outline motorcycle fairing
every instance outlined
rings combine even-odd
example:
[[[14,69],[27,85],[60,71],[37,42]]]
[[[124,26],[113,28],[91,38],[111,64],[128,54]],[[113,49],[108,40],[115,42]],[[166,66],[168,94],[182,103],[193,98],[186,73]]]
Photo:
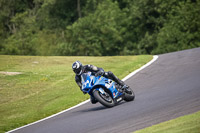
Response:
[[[81,75],[82,81],[82,91],[86,92],[91,95],[92,95],[92,91],[94,87],[98,91],[103,94],[104,92],[104,90],[100,90],[103,88],[101,87],[108,89],[111,93],[113,98],[115,99],[121,96],[122,94],[123,93],[119,93],[115,86],[115,82],[110,79],[104,78],[106,77],[100,77],[102,76],[95,77],[95,76],[90,73],[92,72],[87,72],[89,73],[84,73]]]

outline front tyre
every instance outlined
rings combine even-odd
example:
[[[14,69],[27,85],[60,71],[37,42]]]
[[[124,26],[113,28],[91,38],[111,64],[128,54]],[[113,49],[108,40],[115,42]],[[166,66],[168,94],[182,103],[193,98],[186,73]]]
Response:
[[[108,94],[105,90],[103,95],[99,90],[95,90],[94,88],[93,93],[93,95],[98,101],[99,102],[106,107],[110,108],[114,106],[115,104],[112,98],[109,93]]]
[[[124,98],[124,100],[128,102],[129,101],[133,101],[135,99],[135,95],[132,89],[130,87],[126,89],[124,93],[125,93]]]

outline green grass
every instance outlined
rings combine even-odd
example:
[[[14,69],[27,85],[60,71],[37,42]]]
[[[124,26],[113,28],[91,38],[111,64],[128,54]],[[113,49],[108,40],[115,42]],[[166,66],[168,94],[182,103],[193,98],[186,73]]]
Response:
[[[135,132],[133,133],[200,133],[200,111],[189,115],[184,116],[168,121],[155,125],[152,126]]]
[[[85,64],[92,64],[104,68],[105,71],[111,71],[120,78],[124,77],[134,70],[142,66],[151,60],[152,56],[143,55],[139,56],[124,56],[102,57],[57,57],[53,56],[49,57],[29,56],[8,56],[0,55],[0,71],[17,72],[23,72],[19,75],[13,75],[11,76],[0,74],[0,132],[4,132],[24,125],[30,123],[48,116],[63,110],[71,107],[89,98],[89,95],[83,95],[76,84],[74,80],[74,74],[72,71],[71,66],[74,61],[78,60]]]

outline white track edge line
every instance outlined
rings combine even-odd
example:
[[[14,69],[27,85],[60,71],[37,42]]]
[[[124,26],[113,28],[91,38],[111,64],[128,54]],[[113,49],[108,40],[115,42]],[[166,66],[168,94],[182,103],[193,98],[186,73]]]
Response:
[[[29,124],[23,126],[12,130],[5,133],[10,133],[18,130],[29,126],[32,125],[33,125],[40,122],[44,121],[53,117],[61,114],[68,111],[78,107],[90,101],[90,99],[87,100],[72,107],[57,113],[50,116],[42,119]]]
[[[128,75],[124,78],[121,80],[124,81],[128,79],[137,73],[151,64],[158,59],[158,55],[154,55],[152,60],[144,65],[138,69],[134,71]]]
[[[5,133],[10,133],[29,126],[32,125],[34,125],[35,124],[51,118],[61,114],[63,113],[71,110],[85,104],[91,100],[89,99],[72,107],[57,113],[50,116],[34,122],[23,126],[9,131]],[[121,80],[124,81],[128,79],[140,71],[148,66],[154,62],[158,59],[158,55],[154,55],[152,60],[140,68],[134,71],[128,75],[124,78]]]

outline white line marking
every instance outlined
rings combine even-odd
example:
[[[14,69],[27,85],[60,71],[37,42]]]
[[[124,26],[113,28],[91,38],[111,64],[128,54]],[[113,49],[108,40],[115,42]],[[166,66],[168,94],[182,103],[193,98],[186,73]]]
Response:
[[[6,133],[10,133],[18,130],[32,125],[46,120],[61,114],[63,113],[71,110],[87,103],[91,100],[89,99],[79,104],[67,109],[62,111],[50,116],[45,118],[29,124],[23,126],[9,131]],[[140,68],[131,73],[121,80],[124,81],[128,79],[140,71],[148,66],[154,62],[158,59],[158,56],[156,55],[154,55],[152,60]]]
[[[67,109],[52,115],[43,119],[37,121],[23,126],[12,130],[7,132],[8,133],[14,132],[15,131],[29,126],[40,122],[51,118],[58,115],[73,109],[78,107],[90,101],[90,100],[91,99],[87,100],[79,104]]]
[[[156,55],[154,55],[152,60],[140,68],[134,71],[128,75],[124,78],[121,80],[124,81],[128,79],[137,73],[151,64],[158,59],[158,56]]]

